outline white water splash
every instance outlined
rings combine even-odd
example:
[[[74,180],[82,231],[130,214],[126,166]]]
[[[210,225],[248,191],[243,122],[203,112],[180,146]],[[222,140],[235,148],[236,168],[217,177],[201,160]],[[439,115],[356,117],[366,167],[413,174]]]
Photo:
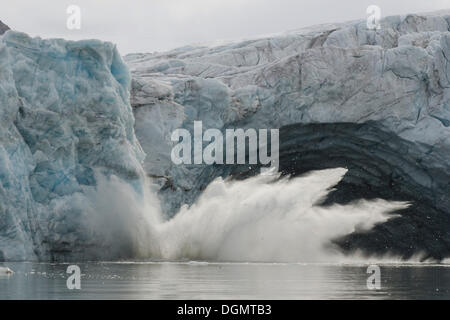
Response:
[[[241,181],[225,181],[220,178],[213,181],[191,207],[184,206],[176,216],[167,222],[162,217],[157,197],[151,193],[144,196],[144,200],[136,195],[128,185],[124,185],[118,179],[100,180],[97,194],[91,199],[95,201],[96,219],[90,221],[91,225],[102,233],[103,238],[114,243],[113,247],[131,252],[134,258],[171,261],[197,260],[202,261],[268,262],[331,262],[342,261],[346,259],[339,250],[331,245],[332,240],[359,230],[370,230],[375,224],[384,222],[394,217],[390,212],[408,207],[408,203],[379,200],[368,201],[364,200],[346,205],[335,205],[323,207],[317,205],[343,177],[348,170],[339,168],[312,172],[304,176],[291,179],[280,179],[273,175],[261,175]]]

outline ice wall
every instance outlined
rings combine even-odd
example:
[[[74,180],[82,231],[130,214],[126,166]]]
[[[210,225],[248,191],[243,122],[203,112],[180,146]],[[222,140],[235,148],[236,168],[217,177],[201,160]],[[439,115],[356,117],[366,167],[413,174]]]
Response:
[[[349,172],[343,180],[354,197],[364,197],[360,190],[374,190],[374,180],[381,183],[377,188],[388,191],[389,200],[411,201],[423,205],[419,209],[383,225],[375,231],[374,238],[357,238],[342,246],[371,249],[381,253],[389,251],[394,243],[404,243],[400,250],[425,248],[437,258],[448,256],[450,245],[450,162],[450,32],[450,14],[443,13],[389,17],[382,20],[381,30],[367,30],[364,21],[314,27],[276,36],[228,43],[218,46],[191,46],[163,53],[129,55],[125,59],[132,72],[133,80],[113,44],[94,41],[43,40],[10,30],[0,37],[0,260],[58,260],[113,259],[135,257],[153,242],[135,242],[142,234],[145,239],[152,223],[145,214],[149,210],[158,210],[157,205],[135,206],[138,197],[157,202],[144,186],[145,174],[159,183],[165,211],[174,214],[182,203],[192,203],[214,178],[231,174],[222,167],[200,166],[175,166],[170,162],[171,132],[178,127],[192,128],[193,120],[202,120],[205,128],[249,127],[254,128],[287,128],[287,134],[281,154],[286,155],[285,168],[298,175],[308,169],[301,157],[309,153],[313,164],[326,163],[328,167],[349,166]]]
[[[129,101],[130,75],[114,44],[94,40],[75,42],[60,40],[43,40],[39,38],[30,38],[26,34],[10,31],[0,38],[0,247],[0,258],[9,260],[58,259],[67,256],[86,259],[95,257],[101,250],[91,253],[89,247],[102,245],[102,241],[96,238],[95,231],[86,227],[88,206],[85,196],[93,192],[96,184],[96,175],[115,175],[132,185],[138,192],[141,188],[142,176],[141,162],[144,158],[144,154],[134,134],[134,119]],[[108,257],[108,247],[102,252]]]

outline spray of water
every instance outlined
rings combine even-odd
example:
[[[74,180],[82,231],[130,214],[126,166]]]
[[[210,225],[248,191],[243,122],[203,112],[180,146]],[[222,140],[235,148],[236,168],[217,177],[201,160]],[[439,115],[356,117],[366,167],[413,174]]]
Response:
[[[367,201],[363,200],[346,205],[319,206],[318,204],[345,175],[346,169],[339,168],[312,172],[307,175],[291,179],[280,178],[276,175],[261,175],[241,181],[230,181],[219,178],[212,182],[191,207],[184,206],[176,216],[169,220],[164,220],[156,194],[150,191],[142,197],[137,195],[130,186],[115,178],[99,179],[98,190],[91,199],[95,213],[88,223],[104,241],[111,242],[111,247],[128,252],[135,258],[170,261],[186,261],[281,262],[337,262],[346,259],[337,248],[331,245],[332,240],[356,231],[369,230],[376,224],[395,217],[391,212],[407,207],[408,203],[379,200]]]

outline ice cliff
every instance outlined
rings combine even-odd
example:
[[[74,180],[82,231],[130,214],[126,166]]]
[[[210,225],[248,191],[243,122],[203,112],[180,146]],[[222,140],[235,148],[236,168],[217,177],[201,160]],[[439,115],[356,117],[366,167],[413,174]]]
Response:
[[[148,156],[144,164],[147,174],[159,180],[167,212],[174,214],[181,203],[191,203],[215,176],[245,176],[255,171],[248,168],[229,168],[225,166],[174,166],[170,160],[170,134],[174,128],[183,127],[191,129],[194,120],[202,120],[205,128],[281,128],[281,168],[285,173],[298,174],[314,169],[342,166],[350,169],[332,201],[346,202],[361,198],[379,197],[412,201],[414,206],[403,213],[402,217],[378,227],[371,233],[340,239],[339,243],[349,250],[362,248],[381,253],[391,251],[407,257],[420,250],[438,258],[450,255],[450,12],[438,12],[428,14],[385,17],[379,30],[368,30],[365,20],[339,24],[322,25],[268,37],[226,43],[219,45],[189,46],[162,53],[132,54],[125,57],[133,76],[131,98],[136,120],[136,134]]]
[[[96,239],[95,231],[84,225],[89,209],[85,194],[89,194],[96,184],[96,174],[118,176],[130,183],[138,190],[141,182],[143,153],[134,133],[134,119],[129,101],[130,75],[114,45],[97,41],[69,42],[71,41],[33,39],[22,33],[9,31],[0,38],[0,258],[9,260],[62,259],[67,255],[80,259],[95,258],[102,249],[92,247],[102,245]],[[95,250],[95,254],[90,254],[90,248]]]
[[[159,183],[159,192],[166,214],[173,215],[183,203],[192,204],[215,177],[231,175],[238,179],[255,174],[258,168],[245,166],[175,166],[170,160],[171,134],[174,129],[182,127],[192,130],[193,120],[202,120],[204,128],[280,128],[280,169],[285,174],[298,175],[310,170],[344,167],[349,171],[323,205],[338,203],[344,204],[361,198],[409,201],[413,206],[399,212],[400,217],[381,224],[368,232],[356,232],[334,241],[347,251],[362,249],[369,253],[398,254],[406,258],[417,252],[439,259],[450,256],[450,13],[440,13],[388,17],[382,20],[380,30],[367,30],[365,21],[318,26],[269,37],[225,43],[221,45],[190,46],[163,53],[127,55],[123,61],[113,44],[94,41],[43,40],[10,30],[0,37],[0,260],[56,260],[115,259],[135,257],[134,241],[144,224],[141,215],[128,220],[125,214],[114,226],[108,212],[134,213],[133,197],[145,194],[144,175]],[[117,203],[114,196],[124,192],[123,183],[134,191],[128,202]],[[112,186],[116,193],[97,194],[99,184]],[[99,210],[98,198],[107,210]]]

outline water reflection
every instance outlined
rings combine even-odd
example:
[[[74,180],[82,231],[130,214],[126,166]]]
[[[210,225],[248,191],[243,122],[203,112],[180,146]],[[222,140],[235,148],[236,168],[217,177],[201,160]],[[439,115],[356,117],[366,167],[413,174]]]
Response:
[[[79,264],[82,271],[81,290],[68,290],[66,284],[68,264],[10,263],[6,265],[16,272],[12,275],[0,275],[0,299],[388,299],[450,299],[450,267],[446,265],[381,265],[381,290],[372,291],[367,289],[367,265],[284,264],[216,264],[194,263],[83,263]]]

